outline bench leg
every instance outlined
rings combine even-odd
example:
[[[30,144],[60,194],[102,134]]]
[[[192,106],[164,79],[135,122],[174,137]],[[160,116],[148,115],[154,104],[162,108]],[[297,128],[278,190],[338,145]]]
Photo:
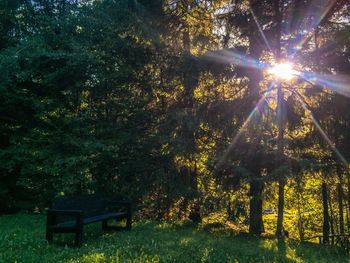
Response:
[[[126,228],[127,230],[131,230],[132,223],[132,219],[131,214],[130,212],[127,216],[126,221]]]
[[[50,243],[54,242],[53,241],[53,233],[49,230],[47,228],[46,233],[46,240]]]
[[[82,227],[78,227],[76,231],[75,241],[75,245],[76,247],[80,247],[82,242],[83,233],[83,229]]]
[[[53,239],[53,232],[50,228],[51,226],[55,224],[56,218],[54,215],[47,215],[46,226],[46,240],[50,243],[52,243]]]
[[[106,231],[107,229],[108,231],[108,227],[107,220],[103,220],[102,223],[102,230]]]

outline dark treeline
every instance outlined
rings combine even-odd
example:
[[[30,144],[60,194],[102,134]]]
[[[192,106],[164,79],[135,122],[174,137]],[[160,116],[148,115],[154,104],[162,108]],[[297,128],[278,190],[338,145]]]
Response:
[[[300,239],[317,234],[344,233],[350,229],[350,186],[349,167],[346,160],[350,160],[350,101],[349,97],[350,48],[350,1],[307,1],[153,0],[0,0],[0,214],[16,209],[33,211],[45,209],[53,196],[101,192],[131,197],[140,216],[158,219],[233,222],[255,234],[271,231],[280,235],[283,227]],[[265,91],[274,86],[272,77],[265,71],[253,66],[259,62],[273,63],[273,59],[292,58],[297,70],[321,73],[308,81],[296,79],[283,83],[282,107],[277,109],[275,88],[267,96]],[[269,211],[277,216],[269,219],[263,212]]]

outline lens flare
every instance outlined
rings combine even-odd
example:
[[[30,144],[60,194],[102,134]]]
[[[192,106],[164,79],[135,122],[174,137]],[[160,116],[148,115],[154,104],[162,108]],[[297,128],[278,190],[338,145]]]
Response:
[[[230,64],[241,67],[258,69],[262,70],[268,67],[267,66],[267,65],[255,59],[251,58],[245,54],[243,53],[227,50],[224,50],[220,51],[211,51],[206,53],[205,58],[214,61],[230,65]]]
[[[286,80],[290,80],[297,75],[297,71],[293,69],[293,67],[291,64],[287,63],[280,63],[275,65],[269,69],[268,70],[269,73],[280,79]]]
[[[303,47],[305,45],[311,40],[312,40],[316,29],[318,28],[318,26],[327,15],[330,12],[337,2],[337,0],[322,1],[318,1],[314,0],[315,1],[309,1],[307,8],[303,11],[305,12],[303,21],[297,29],[298,33],[295,37],[295,41],[292,41],[291,45],[292,45],[288,52],[290,58],[293,58]],[[287,18],[291,23],[294,18]]]
[[[338,93],[349,98],[350,98],[350,87],[349,89],[350,80],[349,76],[339,74],[335,75],[329,74],[324,74],[309,72],[303,72],[299,74],[300,78],[310,83],[311,84],[316,85],[330,89],[333,91]]]

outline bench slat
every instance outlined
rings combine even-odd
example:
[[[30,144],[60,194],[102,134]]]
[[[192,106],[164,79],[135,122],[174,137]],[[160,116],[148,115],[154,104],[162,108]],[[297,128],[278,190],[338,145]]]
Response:
[[[83,222],[82,220],[83,225],[89,224],[101,221],[110,219],[114,219],[125,218],[127,214],[126,212],[121,212],[117,213],[109,213],[102,215],[92,217],[84,218],[83,217]],[[51,229],[66,228],[75,228],[76,226],[76,221],[74,220],[70,220],[72,221],[68,221],[51,226]]]

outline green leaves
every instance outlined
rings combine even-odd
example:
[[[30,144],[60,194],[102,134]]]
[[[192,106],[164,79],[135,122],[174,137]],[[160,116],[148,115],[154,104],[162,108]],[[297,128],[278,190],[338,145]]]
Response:
[[[4,196],[11,187],[12,195],[22,187],[29,189],[34,195],[41,193],[36,201],[44,203],[53,196],[62,191],[68,193],[94,191],[101,188],[105,191],[118,192],[126,181],[133,182],[141,181],[135,177],[144,167],[133,163],[152,159],[149,153],[155,147],[147,142],[148,130],[152,124],[152,111],[147,108],[148,98],[144,89],[150,79],[144,69],[150,60],[150,48],[152,40],[147,38],[146,28],[148,21],[131,11],[128,1],[104,1],[78,7],[65,1],[54,2],[50,1],[32,1],[15,11],[20,13],[17,23],[23,28],[15,34],[21,39],[16,47],[6,46],[0,53],[0,69],[2,76],[0,81],[1,117],[0,135],[5,143],[0,144],[0,183],[5,186],[0,195]],[[13,178],[11,185],[5,184],[9,177]],[[123,189],[129,193],[130,189]]]

